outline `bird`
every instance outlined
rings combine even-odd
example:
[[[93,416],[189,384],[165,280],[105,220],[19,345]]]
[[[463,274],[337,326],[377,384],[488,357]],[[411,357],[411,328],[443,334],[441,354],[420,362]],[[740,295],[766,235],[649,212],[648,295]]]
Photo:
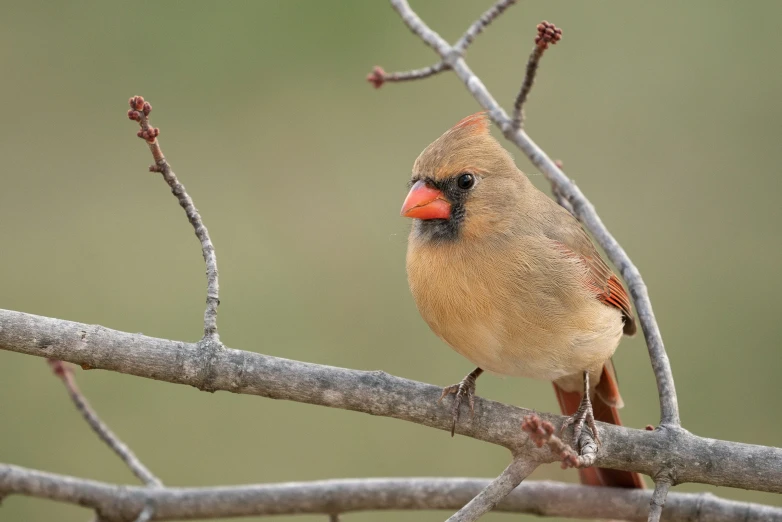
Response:
[[[409,287],[420,315],[438,337],[477,367],[460,382],[444,388],[440,400],[452,394],[452,437],[465,400],[473,413],[476,380],[484,371],[504,376],[516,376],[552,381],[562,413],[569,416],[561,430],[573,425],[573,440],[578,441],[586,425],[599,445],[600,441],[595,420],[621,425],[617,410],[623,406],[612,357],[623,335],[632,336],[637,330],[629,296],[617,276],[612,272],[577,219],[535,187],[517,166],[509,152],[491,135],[487,114],[481,111],[459,121],[422,151],[413,165],[408,194],[400,214],[412,220],[406,258]],[[578,470],[585,484],[634,488],[645,487],[639,474],[622,471],[590,468]]]

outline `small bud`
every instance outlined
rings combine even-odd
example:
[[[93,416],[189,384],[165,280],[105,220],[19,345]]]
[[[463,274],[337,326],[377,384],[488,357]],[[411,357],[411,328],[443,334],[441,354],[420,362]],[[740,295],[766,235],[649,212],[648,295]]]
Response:
[[[143,138],[144,131],[140,130],[137,133],[137,137],[142,138]]]
[[[150,113],[152,109],[151,104],[148,102],[144,102],[143,107],[143,109],[144,115],[148,116]]]
[[[366,80],[370,83],[377,89],[381,87],[384,83],[386,74],[383,68],[376,66],[373,68],[373,72],[367,75]]]

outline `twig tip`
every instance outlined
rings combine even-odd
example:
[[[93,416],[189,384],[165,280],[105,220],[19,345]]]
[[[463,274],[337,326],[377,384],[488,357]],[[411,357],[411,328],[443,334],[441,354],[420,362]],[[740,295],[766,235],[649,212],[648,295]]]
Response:
[[[383,68],[379,66],[375,66],[370,74],[367,75],[366,80],[374,86],[374,88],[378,89],[384,84],[385,80],[386,73]]]
[[[539,24],[537,26],[537,35],[534,43],[542,50],[546,50],[548,48],[549,44],[554,45],[561,40],[562,34],[562,30],[554,25],[554,24],[544,20]]]

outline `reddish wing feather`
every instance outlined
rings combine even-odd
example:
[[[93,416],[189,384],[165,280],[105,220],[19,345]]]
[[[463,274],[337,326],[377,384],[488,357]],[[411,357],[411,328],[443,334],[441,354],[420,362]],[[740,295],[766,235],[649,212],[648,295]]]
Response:
[[[562,250],[569,256],[579,257],[588,268],[588,279],[586,283],[589,289],[594,292],[598,300],[605,304],[619,309],[625,318],[624,331],[625,335],[633,335],[636,331],[636,327],[630,299],[620,280],[613,273],[596,251],[594,256],[580,255],[563,243],[558,242]]]

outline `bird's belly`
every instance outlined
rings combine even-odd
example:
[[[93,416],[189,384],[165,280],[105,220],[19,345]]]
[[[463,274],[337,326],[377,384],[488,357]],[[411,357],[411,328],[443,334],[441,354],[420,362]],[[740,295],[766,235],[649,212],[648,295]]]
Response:
[[[453,349],[484,370],[501,375],[518,376],[547,380],[554,380],[586,370],[597,371],[613,353],[618,345],[622,334],[621,312],[596,302],[594,309],[585,314],[579,314],[557,325],[505,324],[491,319],[477,320],[468,325],[464,324],[454,330],[447,328],[433,328]]]

